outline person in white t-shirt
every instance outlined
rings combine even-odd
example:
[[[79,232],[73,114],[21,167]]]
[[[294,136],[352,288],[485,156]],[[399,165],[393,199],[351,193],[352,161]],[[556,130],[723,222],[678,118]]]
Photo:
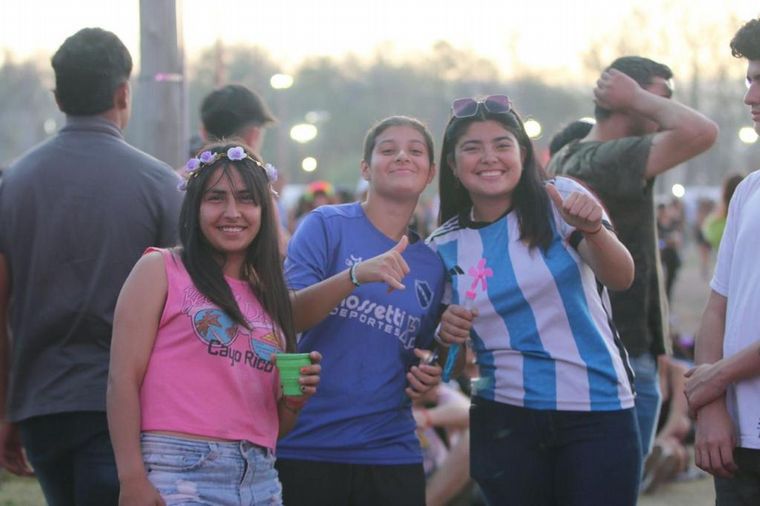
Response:
[[[686,373],[688,379],[685,390],[691,412],[696,414],[695,459],[697,466],[715,475],[716,505],[760,505],[760,341],[757,332],[757,315],[760,310],[760,271],[757,267],[756,253],[760,244],[760,189],[760,174],[754,172],[738,186],[730,204],[725,231],[721,243],[709,298],[697,337],[695,352],[696,367]],[[748,90],[743,100],[750,108],[756,131],[760,133],[760,18],[748,22],[736,33],[731,43],[732,55],[748,59],[747,74]]]

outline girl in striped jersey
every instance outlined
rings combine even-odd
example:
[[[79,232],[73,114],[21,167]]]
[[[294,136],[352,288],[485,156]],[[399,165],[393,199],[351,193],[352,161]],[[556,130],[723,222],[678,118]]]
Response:
[[[443,344],[462,344],[470,336],[482,375],[473,386],[471,417],[471,473],[492,505],[635,505],[641,460],[628,363],[607,310],[603,285],[616,290],[628,288],[633,278],[633,258],[618,240],[600,204],[587,190],[568,178],[544,182],[529,139],[507,96],[495,95],[482,100],[456,99],[445,133],[440,164],[441,227],[427,240],[445,264],[450,276],[444,302],[449,303],[437,336]]]

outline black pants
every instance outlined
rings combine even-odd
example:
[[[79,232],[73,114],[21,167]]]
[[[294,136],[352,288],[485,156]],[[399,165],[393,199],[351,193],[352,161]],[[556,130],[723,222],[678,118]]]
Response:
[[[470,415],[471,459],[471,475],[480,486],[488,504],[494,506],[632,506],[636,504],[641,464],[641,452],[636,417],[633,409],[613,411],[568,411],[538,410],[502,404],[475,396],[472,400]]]
[[[292,506],[425,506],[425,478],[422,464],[400,465],[360,465],[286,459],[277,459],[276,466],[283,489],[283,505]]]
[[[732,478],[714,477],[717,506],[757,506],[760,502],[760,450],[737,447],[734,451],[734,460],[739,469]]]
[[[21,439],[49,506],[105,506],[118,504],[119,485],[115,461],[108,430],[106,412],[71,412],[30,418],[19,423]]]

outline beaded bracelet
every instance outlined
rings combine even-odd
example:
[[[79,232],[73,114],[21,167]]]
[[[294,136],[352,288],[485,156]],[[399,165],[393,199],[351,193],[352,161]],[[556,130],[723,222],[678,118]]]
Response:
[[[585,231],[580,231],[586,236],[595,235],[601,232],[602,228],[604,228],[603,225],[600,224],[598,228],[594,231],[593,232]]]
[[[353,264],[352,264],[349,270],[350,279],[352,283],[355,287],[359,287],[361,284],[358,280],[356,276],[356,268],[358,264],[358,262]]]

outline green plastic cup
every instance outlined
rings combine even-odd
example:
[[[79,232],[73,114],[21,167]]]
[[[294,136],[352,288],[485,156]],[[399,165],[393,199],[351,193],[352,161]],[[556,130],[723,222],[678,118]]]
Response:
[[[287,396],[297,396],[302,395],[299,382],[300,372],[300,368],[312,364],[308,353],[276,353],[276,365],[279,372],[281,385],[283,390],[283,394]]]

